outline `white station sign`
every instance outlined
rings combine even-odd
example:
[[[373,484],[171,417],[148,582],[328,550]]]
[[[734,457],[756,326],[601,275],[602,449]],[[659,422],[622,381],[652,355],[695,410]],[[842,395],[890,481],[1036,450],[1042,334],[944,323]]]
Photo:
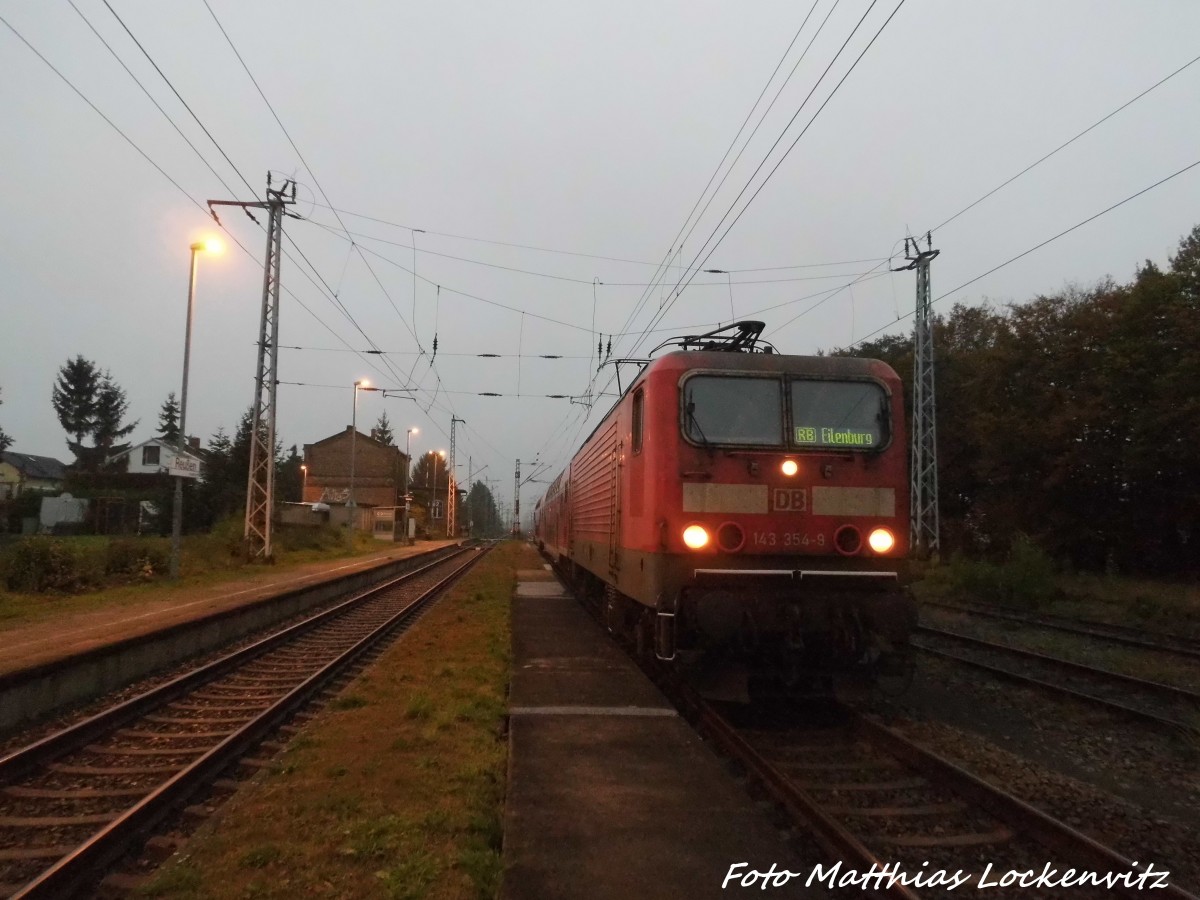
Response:
[[[168,469],[168,474],[173,477],[199,478],[201,466],[200,461],[191,457],[176,455],[173,459]]]

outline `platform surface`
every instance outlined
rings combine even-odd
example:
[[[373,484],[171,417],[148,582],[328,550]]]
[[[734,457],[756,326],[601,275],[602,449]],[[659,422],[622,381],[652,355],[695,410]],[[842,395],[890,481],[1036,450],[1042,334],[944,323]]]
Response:
[[[748,863],[738,874],[770,869],[804,874],[769,892],[790,897],[823,895],[803,890],[803,882],[818,859],[805,860],[771,821],[769,808],[754,802],[651,682],[562,588],[538,571],[520,572],[513,604],[513,672],[510,696],[510,759],[504,835],[504,881],[501,896],[507,900],[729,897],[761,892],[761,884],[745,888],[735,880],[721,889],[733,863]]]
[[[235,579],[207,585],[177,585],[164,581],[157,590],[120,603],[83,611],[71,612],[29,623],[0,625],[0,675],[55,661],[129,638],[144,635],[182,623],[380,565],[398,559],[457,543],[453,541],[430,541],[411,546],[381,542],[380,550],[363,555],[309,563],[279,571],[265,566],[249,567]]]

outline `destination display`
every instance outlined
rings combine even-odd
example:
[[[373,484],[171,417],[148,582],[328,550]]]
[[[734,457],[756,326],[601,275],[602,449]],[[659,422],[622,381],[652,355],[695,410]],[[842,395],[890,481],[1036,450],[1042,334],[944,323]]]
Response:
[[[890,421],[886,394],[878,383],[871,381],[849,381],[794,379],[790,385],[792,443],[797,446],[868,451],[882,450],[888,443]]]
[[[796,426],[795,431],[795,443],[800,444],[818,444],[826,446],[841,446],[870,447],[876,445],[878,436],[870,432],[854,431],[829,427],[803,426]]]

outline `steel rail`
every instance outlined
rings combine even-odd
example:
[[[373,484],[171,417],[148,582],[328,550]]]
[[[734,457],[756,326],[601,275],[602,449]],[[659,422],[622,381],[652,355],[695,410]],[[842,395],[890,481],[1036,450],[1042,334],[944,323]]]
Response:
[[[206,682],[219,677],[310,630],[319,627],[379,593],[393,588],[470,549],[462,548],[360,593],[336,605],[244,647],[183,674],[163,684],[12,752],[0,759],[0,784],[11,782],[40,766],[93,741],[99,736],[126,723]]]
[[[982,648],[1044,663],[1083,674],[1101,678],[1133,688],[1200,704],[1200,694],[1184,688],[1096,667],[1022,648],[990,641],[952,631],[925,626],[918,626],[916,632],[948,638]]]
[[[679,699],[689,708],[695,727],[705,732],[718,743],[722,751],[736,760],[755,776],[771,796],[786,809],[793,819],[807,827],[816,841],[832,860],[845,860],[853,868],[868,870],[873,866],[884,867],[884,862],[846,828],[828,813],[806,792],[797,786],[759,753],[727,722],[687,686],[677,684]],[[899,883],[875,892],[876,896],[905,900],[920,900],[920,896]]]
[[[956,604],[943,601],[923,600],[921,605],[1032,625],[1054,630],[1091,637],[1140,648],[1181,655],[1193,659],[1200,659],[1200,643],[1184,636],[1163,633],[1157,634],[1105,623],[1076,621],[1044,614],[1027,614],[986,606]],[[1162,641],[1174,641],[1176,645]]]
[[[928,625],[917,625],[918,634],[933,635],[999,653],[1006,653],[1017,658],[1031,660],[1097,678],[1153,694],[1196,703],[1200,708],[1200,694],[1172,684],[1165,684],[1125,674],[1075,661],[1003,643],[998,643],[944,629],[932,628]]]
[[[472,567],[488,551],[472,547],[472,558],[389,618],[379,627],[311,675],[281,698],[177,773],[82,844],[13,894],[11,900],[57,900],[74,895],[96,878],[99,873],[125,855],[131,846],[172,813],[183,801],[209,783],[308,702],[347,667],[385,638],[397,627],[411,619],[450,584]]]
[[[946,651],[911,642],[912,647],[921,652],[964,665],[970,666],[1019,684],[1036,688],[1092,704],[1110,711],[1137,718],[1179,733],[1195,733],[1194,727],[1178,720],[1158,715],[1143,709],[1070,688],[1063,685],[1026,675]]]
[[[1069,856],[1073,865],[1079,861],[1099,872],[1139,871],[1139,866],[1133,861],[1011,794],[913,742],[891,729],[867,718],[857,711],[843,707],[853,723],[854,728],[869,741],[958,794],[965,797],[1028,836],[1047,849]],[[1197,896],[1174,885],[1169,885],[1156,895],[1169,900],[1200,900]],[[1130,898],[1143,897],[1144,892],[1114,886],[1113,891]]]

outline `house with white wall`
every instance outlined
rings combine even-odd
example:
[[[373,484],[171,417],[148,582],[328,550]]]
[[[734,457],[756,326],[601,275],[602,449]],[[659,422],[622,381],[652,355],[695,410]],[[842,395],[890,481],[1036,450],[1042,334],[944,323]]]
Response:
[[[202,474],[203,468],[203,456],[199,449],[199,438],[189,438],[187,446],[181,451],[173,442],[161,437],[155,437],[130,447],[126,450],[109,458],[108,464],[119,463],[123,458],[128,460],[126,471],[131,474],[169,474],[177,455],[190,464],[190,468]]]

